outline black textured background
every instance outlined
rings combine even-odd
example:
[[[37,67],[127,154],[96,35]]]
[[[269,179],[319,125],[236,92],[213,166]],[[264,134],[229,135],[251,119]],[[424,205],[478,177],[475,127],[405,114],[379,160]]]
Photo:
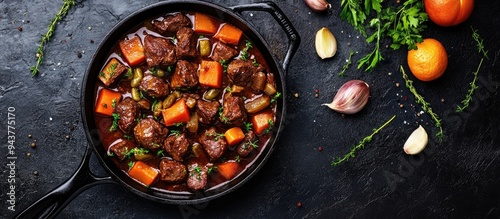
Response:
[[[300,33],[302,43],[290,66],[286,81],[288,86],[286,127],[273,155],[259,173],[246,184],[231,194],[201,205],[183,206],[160,204],[136,196],[119,185],[101,185],[88,189],[70,203],[60,214],[58,218],[204,218],[208,217],[227,218],[375,218],[500,218],[500,125],[498,88],[500,84],[498,57],[500,53],[499,43],[500,1],[492,0],[477,1],[472,16],[464,23],[455,27],[443,28],[429,22],[424,37],[436,38],[443,43],[449,53],[449,65],[443,77],[434,82],[424,83],[415,80],[415,86],[442,119],[446,138],[442,144],[437,144],[433,135],[437,132],[428,114],[417,115],[421,110],[405,87],[398,66],[403,65],[408,73],[405,50],[382,49],[385,60],[374,72],[368,73],[351,66],[343,78],[338,76],[351,49],[355,51],[354,62],[372,49],[340,16],[340,1],[332,1],[333,9],[327,13],[318,14],[310,11],[301,0],[275,1],[292,21]],[[98,1],[79,1],[59,23],[55,33],[45,50],[45,57],[39,76],[31,77],[29,67],[35,64],[35,54],[41,34],[45,33],[49,22],[62,5],[62,1],[35,0],[31,1],[0,0],[0,135],[1,139],[0,218],[10,218],[66,180],[77,168],[87,145],[80,114],[80,95],[82,78],[89,61],[97,46],[111,27],[134,11],[157,1],[124,1],[120,0]],[[344,117],[319,104],[330,102],[338,88],[349,79],[362,79],[371,85],[371,97],[365,109],[356,115]],[[7,211],[7,117],[8,107],[15,107],[16,199],[16,212]],[[270,15],[263,12],[244,13],[244,17],[255,25],[271,46],[278,58],[282,57],[286,46],[286,37]],[[455,107],[464,97],[481,57],[471,36],[473,26],[483,38],[490,58],[484,61],[479,73],[478,89],[469,108],[464,113],[454,113]],[[325,60],[318,59],[314,49],[314,34],[323,26],[328,27],[337,38],[339,49],[335,57]],[[397,115],[396,119],[376,136],[355,158],[337,167],[329,166],[332,159],[348,152],[349,148],[393,115]],[[428,146],[419,156],[406,156],[402,150],[405,139],[421,123],[432,137]],[[94,157],[90,168],[98,175],[107,175]],[[216,0],[220,5],[231,6],[255,1]],[[319,89],[319,97],[315,97],[315,89]],[[29,147],[32,142],[36,142],[36,148]]]

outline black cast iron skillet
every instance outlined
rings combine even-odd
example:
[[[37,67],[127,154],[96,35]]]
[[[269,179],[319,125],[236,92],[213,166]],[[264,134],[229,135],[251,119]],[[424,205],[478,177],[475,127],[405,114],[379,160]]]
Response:
[[[270,72],[275,74],[277,88],[286,98],[285,74],[290,62],[300,43],[300,38],[297,32],[289,20],[273,2],[267,2],[236,6],[228,8],[205,2],[188,0],[178,0],[154,4],[139,10],[129,16],[115,26],[104,39],[99,46],[87,69],[82,86],[81,105],[83,123],[88,141],[93,146],[88,146],[82,161],[76,172],[65,182],[47,194],[16,216],[18,218],[53,218],[74,198],[86,189],[98,184],[107,183],[118,183],[139,196],[162,203],[175,204],[198,204],[224,195],[239,187],[255,175],[269,157],[284,126],[286,111],[284,98],[278,101],[274,134],[267,145],[251,166],[236,178],[220,186],[209,189],[201,193],[173,192],[155,189],[149,189],[128,177],[126,173],[119,169],[107,155],[107,152],[102,145],[98,135],[97,128],[99,124],[95,124],[93,116],[95,93],[95,86],[98,74],[114,44],[132,28],[140,24],[146,19],[172,12],[185,11],[199,11],[210,15],[232,24],[241,29],[260,51],[268,63]],[[270,13],[283,29],[289,40],[286,54],[280,65],[269,49],[270,48],[261,35],[238,14],[244,11],[264,11]],[[97,177],[89,170],[89,159],[92,152],[92,147],[101,164],[111,176],[105,177]]]

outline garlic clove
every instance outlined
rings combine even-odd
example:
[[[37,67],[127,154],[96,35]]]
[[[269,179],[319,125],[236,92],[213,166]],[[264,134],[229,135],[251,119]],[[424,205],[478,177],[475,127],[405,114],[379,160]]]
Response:
[[[424,128],[420,125],[419,126],[419,127],[413,131],[405,143],[403,149],[406,154],[413,155],[420,153],[426,146],[428,143],[428,137],[427,133]]]
[[[337,43],[336,39],[332,33],[328,28],[324,27],[317,31],[315,39],[315,45],[316,51],[319,57],[323,59],[329,58],[334,56],[337,50]]]
[[[359,80],[350,80],[344,84],[340,87],[332,102],[327,104],[321,104],[327,106],[333,110],[340,113],[349,114],[353,114],[358,112],[364,108],[368,101],[370,95],[370,91],[369,86],[366,82]]]
[[[321,12],[331,8],[332,6],[325,0],[304,0],[304,1],[313,11],[317,12]]]

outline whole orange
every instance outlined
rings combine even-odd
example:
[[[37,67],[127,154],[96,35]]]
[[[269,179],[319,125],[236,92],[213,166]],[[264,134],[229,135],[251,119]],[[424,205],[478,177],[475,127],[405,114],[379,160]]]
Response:
[[[432,38],[426,38],[420,43],[416,43],[417,49],[415,50],[409,50],[407,58],[408,65],[411,71],[416,78],[422,81],[431,81],[436,79],[442,76],[447,68],[448,60],[448,56],[446,50],[442,44],[438,41]]]
[[[443,26],[452,26],[457,25],[465,21],[471,15],[474,5],[474,0],[424,0],[424,4],[425,10],[432,21],[438,25]]]

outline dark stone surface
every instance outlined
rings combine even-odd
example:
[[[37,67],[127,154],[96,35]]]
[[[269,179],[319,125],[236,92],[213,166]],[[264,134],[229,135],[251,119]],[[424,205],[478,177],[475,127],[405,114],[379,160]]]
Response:
[[[425,83],[414,81],[416,87],[442,118],[446,138],[442,144],[437,144],[433,136],[426,150],[418,156],[406,156],[401,147],[413,129],[421,123],[432,137],[436,131],[428,114],[416,115],[421,110],[405,87],[398,65],[406,67],[406,51],[383,49],[385,60],[373,73],[366,73],[351,66],[343,79],[338,76],[351,49],[357,52],[352,58],[356,61],[372,49],[348,24],[340,19],[340,1],[335,1],[333,9],[330,13],[317,14],[310,11],[301,0],[276,1],[300,32],[302,43],[290,66],[287,78],[288,90],[288,112],[285,130],[272,156],[260,172],[241,188],[228,195],[201,205],[183,206],[161,204],[135,196],[123,187],[114,185],[100,185],[83,192],[62,211],[58,218],[177,218],[181,217],[204,218],[210,217],[227,218],[326,218],[371,218],[375,217],[398,218],[463,218],[498,218],[500,214],[500,119],[498,115],[500,104],[498,90],[500,83],[498,58],[500,51],[498,40],[500,35],[499,22],[500,2],[492,0],[476,1],[474,12],[467,22],[455,27],[443,28],[430,23],[424,36],[436,38],[443,43],[449,53],[449,66],[444,76],[435,82]],[[77,168],[87,145],[80,115],[80,95],[82,78],[89,61],[103,37],[112,26],[134,11],[155,1],[80,1],[58,25],[56,32],[45,49],[45,56],[40,75],[32,78],[28,68],[35,64],[35,54],[41,34],[45,33],[49,22],[61,6],[62,1],[26,1],[0,0],[0,103],[1,171],[0,218],[10,218],[66,180]],[[337,89],[346,81],[354,78],[364,80],[370,84],[372,95],[366,108],[356,115],[344,117],[319,104],[331,101]],[[279,58],[283,56],[285,36],[271,17],[266,12],[244,13],[244,17],[257,26]],[[8,210],[7,198],[8,184],[7,112],[15,107],[15,181],[15,212]],[[455,107],[464,97],[481,57],[471,36],[471,26],[479,30],[490,58],[484,61],[479,73],[478,89],[470,106],[464,113],[454,113]],[[314,34],[323,26],[330,28],[337,38],[340,48],[334,59],[320,60],[314,51]],[[397,115],[396,119],[351,160],[337,167],[330,167],[331,160],[348,152],[350,147],[392,116]],[[107,175],[94,157],[90,167],[97,175]],[[228,6],[254,1],[220,0],[215,2]],[[36,148],[30,148],[31,142],[36,142]],[[315,98],[315,89],[319,90],[319,97]]]

